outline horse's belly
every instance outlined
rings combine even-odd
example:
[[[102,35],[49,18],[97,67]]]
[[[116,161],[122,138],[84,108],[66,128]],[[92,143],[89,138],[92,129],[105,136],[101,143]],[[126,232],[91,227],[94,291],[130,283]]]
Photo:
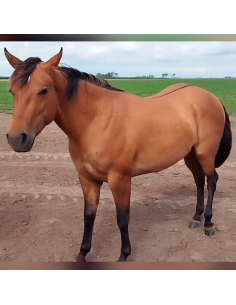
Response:
[[[168,150],[166,146],[164,150],[162,147],[145,150],[138,153],[136,159],[134,163],[132,175],[134,176],[148,173],[153,172],[158,172],[163,170],[173,165],[185,157],[190,151],[193,145],[189,143],[182,143],[175,146],[171,146]]]
[[[135,157],[133,169],[133,175],[138,175],[151,172],[156,172],[161,171],[173,165],[182,159],[189,153],[196,142],[196,130],[194,121],[191,116],[185,117],[184,118],[183,113],[176,112],[174,115],[173,111],[169,113],[168,120],[163,115],[160,119],[155,121],[151,115],[149,116],[149,120],[146,124],[142,126],[142,130],[139,136],[136,154]]]

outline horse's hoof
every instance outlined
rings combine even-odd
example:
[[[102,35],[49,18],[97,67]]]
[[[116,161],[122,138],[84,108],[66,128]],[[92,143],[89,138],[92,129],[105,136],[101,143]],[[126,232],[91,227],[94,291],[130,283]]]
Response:
[[[118,259],[117,262],[126,262],[126,260],[124,259]]]
[[[205,228],[205,235],[209,236],[209,237],[214,235],[216,231],[214,224],[211,228]]]
[[[123,256],[120,256],[117,262],[126,262],[127,258]]]
[[[188,227],[192,229],[200,227],[201,223],[201,222],[196,220],[192,220],[189,224],[189,226]]]
[[[87,262],[85,258],[86,257],[82,257],[78,256],[75,258],[75,262]]]

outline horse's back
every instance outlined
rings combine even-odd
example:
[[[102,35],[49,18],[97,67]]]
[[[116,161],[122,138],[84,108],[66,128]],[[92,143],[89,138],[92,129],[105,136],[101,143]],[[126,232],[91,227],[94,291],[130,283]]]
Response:
[[[207,90],[196,86],[184,83],[180,83],[169,86],[155,95],[147,97],[143,100],[155,102],[160,105],[164,104],[166,108],[177,107],[180,111],[190,107],[187,106],[191,104],[191,112],[195,112],[194,115],[198,115],[201,117],[209,117],[209,119],[213,117],[214,121],[225,117],[223,107],[219,99],[213,94]]]
[[[225,113],[222,104],[218,98],[212,93],[202,88],[195,86],[187,84],[176,84],[169,87],[159,93],[151,98],[150,100],[158,104],[164,104],[167,110],[173,108],[177,117],[183,118],[183,113],[186,120],[193,120],[197,128],[198,136],[204,133],[206,137],[207,137],[213,134],[223,134],[224,127],[225,121]],[[166,115],[168,118],[168,111],[166,111]]]
[[[150,99],[158,97],[164,96],[168,94],[172,93],[176,91],[186,87],[191,86],[190,84],[182,83],[177,83],[179,84],[174,84],[169,86],[163,90],[156,94],[145,98],[146,99]]]

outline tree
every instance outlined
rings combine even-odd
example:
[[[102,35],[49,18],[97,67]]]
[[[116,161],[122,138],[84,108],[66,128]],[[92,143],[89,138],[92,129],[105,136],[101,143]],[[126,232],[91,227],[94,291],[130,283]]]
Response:
[[[169,73],[163,73],[162,76],[162,78],[167,78],[168,74]]]
[[[119,77],[118,73],[114,72],[109,72],[105,74],[99,73],[97,73],[96,76],[102,78],[115,78]]]

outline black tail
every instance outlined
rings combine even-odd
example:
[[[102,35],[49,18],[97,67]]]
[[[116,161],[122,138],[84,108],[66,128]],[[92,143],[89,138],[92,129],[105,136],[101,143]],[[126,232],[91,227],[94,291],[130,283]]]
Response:
[[[227,113],[225,108],[222,103],[225,113],[225,119],[226,117],[224,132],[221,141],[218,151],[216,155],[215,162],[215,167],[217,168],[219,167],[225,162],[229,155],[232,147],[232,139],[231,124],[230,122],[228,113]]]

